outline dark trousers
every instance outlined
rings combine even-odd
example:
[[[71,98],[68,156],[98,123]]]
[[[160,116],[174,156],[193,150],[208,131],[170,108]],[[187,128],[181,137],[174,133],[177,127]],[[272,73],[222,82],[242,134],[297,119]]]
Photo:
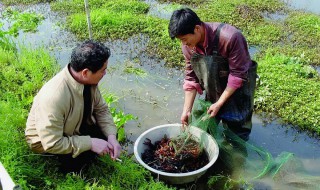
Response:
[[[80,173],[81,170],[85,168],[96,159],[98,155],[90,150],[82,153],[75,158],[72,157],[72,154],[69,154],[57,155],[59,163],[60,163],[59,170],[63,173],[67,173],[71,172]],[[106,140],[108,139],[103,134],[98,126],[94,125],[89,126],[87,125],[85,126],[81,126],[80,131],[83,136],[88,135],[93,138],[98,138]]]
[[[252,113],[247,116],[247,118],[243,121],[238,122],[226,121],[222,120],[222,123],[224,127],[229,129],[235,134],[242,139],[242,140],[247,141],[249,140],[249,136],[251,132],[252,128]],[[218,122],[219,124],[219,119]]]

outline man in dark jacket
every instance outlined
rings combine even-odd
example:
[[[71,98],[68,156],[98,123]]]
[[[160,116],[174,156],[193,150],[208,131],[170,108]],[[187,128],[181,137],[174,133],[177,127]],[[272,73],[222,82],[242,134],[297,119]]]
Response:
[[[182,124],[187,124],[197,92],[201,95],[205,89],[206,95],[206,99],[212,103],[207,112],[212,117],[214,117],[228,127],[245,140],[248,140],[252,125],[251,121],[253,109],[253,102],[256,79],[256,71],[257,65],[250,57],[246,40],[240,31],[236,28],[228,24],[212,22],[213,23],[202,22],[195,12],[187,8],[183,8],[173,12],[169,25],[169,34],[172,39],[177,38],[182,42],[182,51],[186,62],[185,73],[185,77],[183,87],[185,91],[185,98],[183,110],[181,117]]]

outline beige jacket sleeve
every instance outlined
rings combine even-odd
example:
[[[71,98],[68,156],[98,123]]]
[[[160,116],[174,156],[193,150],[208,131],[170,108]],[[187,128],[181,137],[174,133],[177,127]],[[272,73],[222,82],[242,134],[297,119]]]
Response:
[[[49,91],[47,95],[43,95],[39,97],[39,102],[35,110],[36,128],[39,136],[41,140],[41,143],[45,151],[46,152],[54,154],[68,154],[72,153],[72,157],[77,157],[81,153],[91,149],[91,141],[90,136],[68,135],[64,135],[64,126],[69,112],[72,107],[69,102],[66,101],[71,99],[68,94],[63,90],[59,90],[54,93],[54,96],[49,94],[54,92],[50,91]],[[77,121],[74,123],[81,122],[82,121]]]
[[[106,102],[102,96],[98,88],[95,88],[94,93],[93,115],[96,122],[99,127],[100,126],[103,133],[107,138],[108,136],[109,135],[116,135],[117,133],[117,129],[110,111]]]

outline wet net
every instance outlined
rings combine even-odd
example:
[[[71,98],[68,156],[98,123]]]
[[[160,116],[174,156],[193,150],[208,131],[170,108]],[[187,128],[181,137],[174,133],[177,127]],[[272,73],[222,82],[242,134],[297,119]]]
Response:
[[[207,109],[212,103],[200,99],[195,102],[191,116],[189,121],[190,125],[198,127],[206,131],[215,138],[219,147],[219,156],[217,161],[209,171],[211,177],[209,181],[209,186],[214,187],[218,185],[220,190],[222,185],[225,189],[310,189],[320,189],[320,176],[315,176],[307,175],[300,160],[295,157],[293,153],[283,152],[275,158],[266,150],[260,147],[250,143],[250,141],[245,141],[228,128],[218,124],[216,118],[208,118]]]

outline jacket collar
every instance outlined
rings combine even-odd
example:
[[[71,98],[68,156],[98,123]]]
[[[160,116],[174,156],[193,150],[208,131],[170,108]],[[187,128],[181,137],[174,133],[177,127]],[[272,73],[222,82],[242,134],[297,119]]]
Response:
[[[65,77],[66,75],[67,81],[68,83],[72,85],[73,88],[77,91],[82,94],[83,93],[84,85],[85,84],[82,84],[76,81],[71,74],[69,70],[70,65],[69,64],[65,66],[63,70]]]
[[[204,38],[203,47],[205,50],[208,46],[208,38],[209,34],[208,36],[209,26],[207,26],[203,21],[202,25],[204,29]]]
[[[208,25],[203,22],[202,21],[201,25],[204,29],[204,40],[202,46],[203,47],[198,46],[194,47],[196,48],[196,52],[200,53],[201,54],[205,54],[206,56],[206,51],[208,47],[209,42],[207,41],[209,41],[209,37],[208,33],[210,29]],[[193,49],[192,51],[194,51]]]

